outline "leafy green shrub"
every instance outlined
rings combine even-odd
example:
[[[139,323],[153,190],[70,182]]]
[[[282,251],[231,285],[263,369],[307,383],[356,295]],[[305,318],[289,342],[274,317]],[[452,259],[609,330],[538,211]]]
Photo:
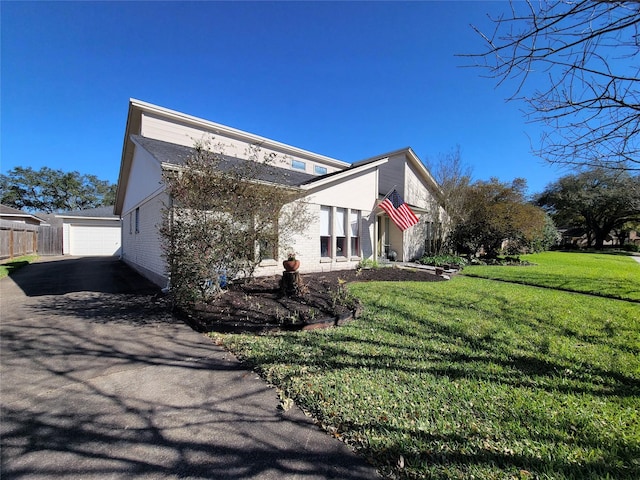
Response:
[[[640,252],[640,245],[634,244],[626,244],[622,246],[622,248],[623,250],[629,252]]]
[[[428,255],[421,257],[417,262],[424,265],[431,265],[441,267],[446,265],[450,265],[455,267],[461,269],[468,263],[464,257],[449,255]]]
[[[356,270],[369,269],[376,269],[381,267],[381,266],[376,260],[368,258],[360,260],[356,267]]]

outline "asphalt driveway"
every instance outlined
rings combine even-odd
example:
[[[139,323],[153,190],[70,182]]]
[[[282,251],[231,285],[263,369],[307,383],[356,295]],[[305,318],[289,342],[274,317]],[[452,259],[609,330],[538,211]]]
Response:
[[[325,434],[296,408],[284,412],[278,408],[277,393],[225,351],[166,313],[158,299],[158,289],[113,258],[45,258],[0,281],[0,403],[1,479],[175,479],[377,479],[376,471],[340,442]]]

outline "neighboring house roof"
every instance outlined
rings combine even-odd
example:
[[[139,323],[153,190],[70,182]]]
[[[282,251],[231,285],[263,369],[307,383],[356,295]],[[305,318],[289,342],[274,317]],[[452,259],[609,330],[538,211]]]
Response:
[[[131,135],[131,140],[136,144],[143,148],[157,160],[164,168],[179,167],[185,164],[188,159],[195,154],[195,149],[159,140],[143,137],[139,135]],[[310,174],[263,164],[264,168],[257,172],[257,180],[292,187],[297,187],[317,177]],[[229,171],[240,165],[253,161],[238,158],[220,154],[215,155],[221,160],[217,168],[222,172]]]
[[[56,213],[54,217],[63,218],[83,218],[102,219],[119,220],[119,216],[115,215],[113,212],[113,206],[103,206],[90,209],[79,210],[64,212]]]
[[[5,205],[0,204],[0,218],[11,221],[29,221],[33,223],[45,223],[44,219],[18,209]]]

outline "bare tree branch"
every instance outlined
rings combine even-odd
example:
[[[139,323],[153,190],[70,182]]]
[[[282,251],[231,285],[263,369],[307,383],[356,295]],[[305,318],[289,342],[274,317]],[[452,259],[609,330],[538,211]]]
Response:
[[[525,114],[529,121],[541,123],[547,127],[536,153],[550,163],[578,166],[596,166],[613,169],[640,170],[640,1],[559,0],[528,2],[511,2],[510,16],[501,16],[492,20],[496,27],[490,37],[472,25],[488,47],[483,53],[463,55],[474,60],[473,66],[486,69],[499,85],[512,85],[513,92],[508,99],[522,101],[526,104]],[[533,84],[541,84],[543,74],[546,78],[546,87],[537,90]]]

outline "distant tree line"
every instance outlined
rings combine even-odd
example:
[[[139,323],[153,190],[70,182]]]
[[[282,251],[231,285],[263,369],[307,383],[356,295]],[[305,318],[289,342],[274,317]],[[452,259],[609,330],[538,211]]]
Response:
[[[70,172],[43,167],[39,170],[35,170],[30,167],[15,167],[4,174],[0,175],[0,203],[25,211],[49,213],[80,210],[115,204],[116,185],[100,179],[94,175],[80,173],[76,171]]]
[[[640,175],[631,175],[629,172],[598,168],[592,168],[579,173],[567,175],[548,185],[544,191],[536,197],[536,203],[545,209],[552,217],[557,225],[566,229],[577,228],[584,232],[588,246],[602,249],[608,236],[614,232],[620,243],[623,243],[630,230],[640,229]]]

